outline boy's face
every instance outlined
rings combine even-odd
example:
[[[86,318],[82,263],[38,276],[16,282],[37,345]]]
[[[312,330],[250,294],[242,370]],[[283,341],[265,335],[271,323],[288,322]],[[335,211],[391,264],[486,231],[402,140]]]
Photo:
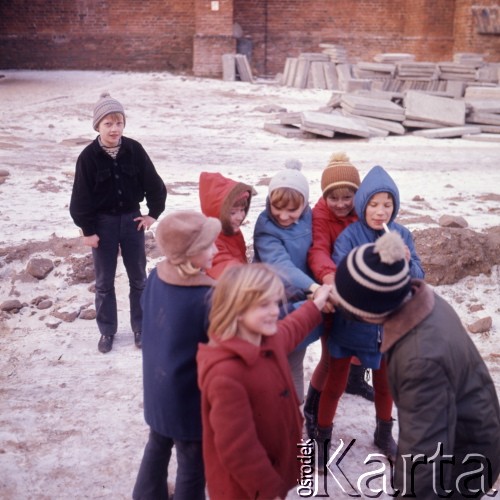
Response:
[[[230,211],[229,218],[229,222],[232,229],[234,233],[238,233],[240,231],[240,227],[244,220],[246,215],[245,207],[241,206],[233,206]]]
[[[297,207],[294,203],[290,203],[282,208],[278,208],[271,204],[270,209],[272,215],[281,227],[287,228],[293,225],[300,217],[303,211],[304,207],[303,203]]]
[[[98,131],[100,135],[103,144],[108,147],[114,147],[118,146],[121,138],[122,137],[125,124],[123,117],[120,114],[106,115],[98,124]]]
[[[354,193],[352,190],[345,188],[341,188],[339,189],[334,189],[328,192],[325,199],[328,207],[332,214],[338,218],[346,217],[350,214],[354,207]]]
[[[372,196],[367,205],[365,211],[365,217],[367,225],[374,230],[383,230],[383,224],[389,222],[392,216],[394,208],[394,205],[392,197],[388,192],[380,192]]]

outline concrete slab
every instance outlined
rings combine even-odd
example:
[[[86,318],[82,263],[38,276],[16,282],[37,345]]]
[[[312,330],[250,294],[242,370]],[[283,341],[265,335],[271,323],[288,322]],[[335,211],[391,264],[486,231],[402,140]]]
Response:
[[[405,135],[406,131],[405,127],[400,123],[396,121],[380,119],[375,118],[367,116],[363,116],[362,119],[369,127],[372,127],[392,133],[396,135]],[[342,113],[346,116],[353,118],[357,118],[360,116],[353,115],[345,111]]]
[[[469,106],[475,112],[500,113],[500,99],[481,99],[483,100],[466,98],[465,101],[467,106]]]
[[[312,61],[310,67],[310,74],[313,88],[323,89],[327,88],[326,84],[324,68],[324,62],[320,61]]]
[[[223,81],[236,81],[236,71],[235,54],[222,54],[223,77]]]
[[[403,121],[405,118],[405,113],[404,108],[388,99],[372,98],[366,95],[352,94],[346,94],[342,96],[341,103],[342,108],[353,114],[397,121]]]
[[[417,120],[409,120],[405,119],[402,123],[402,125],[408,128],[441,128],[441,125],[440,125],[436,123],[428,122]]]
[[[235,54],[236,64],[236,68],[241,80],[246,82],[253,83],[253,78],[251,69],[246,55],[242,54]]]
[[[461,127],[449,127],[433,129],[421,130],[415,131],[411,134],[414,135],[430,138],[446,138],[461,137],[465,135],[481,134],[481,128],[478,126],[465,126]]]
[[[500,143],[500,135],[498,134],[488,134],[482,133],[480,134],[463,136],[463,139],[478,141],[483,142],[496,142]]]
[[[468,86],[465,91],[465,98],[484,99],[500,99],[500,86]]]
[[[466,112],[465,101],[443,97],[439,97],[416,91],[409,90],[405,94],[404,101],[405,115],[406,119],[410,119],[433,122],[449,126],[461,126],[465,124],[465,116]]]
[[[307,139],[314,138],[314,135],[306,132],[296,127],[283,125],[281,124],[266,122],[268,123],[264,123],[264,129],[269,132],[280,135],[287,138],[298,138]]]
[[[302,123],[305,127],[322,128],[351,135],[363,137],[370,137],[370,131],[364,122],[348,117],[342,115],[336,112],[327,114],[313,111],[302,112]]]
[[[281,115],[279,119],[281,124],[286,125],[295,125],[299,126],[302,122],[302,119],[301,112],[288,112],[290,113],[285,113]]]
[[[339,85],[337,72],[335,64],[331,62],[327,62],[323,64],[325,76],[326,88],[330,90],[339,90]]]
[[[335,133],[333,130],[329,130],[324,128],[319,128],[309,127],[302,125],[299,128],[305,132],[308,132],[317,135],[330,138],[334,137]]]
[[[469,123],[483,124],[500,126],[500,113],[475,112],[472,112],[467,115],[466,121]]]

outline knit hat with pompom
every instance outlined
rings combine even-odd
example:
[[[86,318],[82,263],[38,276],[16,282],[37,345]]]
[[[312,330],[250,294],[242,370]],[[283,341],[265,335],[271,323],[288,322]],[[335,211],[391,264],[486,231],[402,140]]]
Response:
[[[335,153],[330,157],[329,163],[322,173],[321,186],[323,197],[326,197],[329,191],[339,188],[350,188],[355,192],[359,188],[360,182],[360,178],[359,173],[356,167],[350,163],[348,156],[343,152]]]
[[[285,162],[285,168],[274,175],[269,184],[269,196],[275,190],[279,188],[290,188],[299,192],[304,198],[304,203],[307,207],[309,200],[309,184],[307,178],[301,173],[302,163],[296,159],[290,159]]]
[[[121,103],[115,99],[110,96],[109,92],[103,92],[100,96],[99,100],[96,104],[94,108],[93,119],[93,126],[94,130],[98,131],[98,126],[101,120],[106,116],[112,113],[120,113],[123,115],[124,125],[126,121],[124,108]]]
[[[411,291],[411,283],[409,265],[405,257],[405,245],[399,233],[395,232],[390,232],[382,235],[375,243],[365,244],[355,248],[339,263],[335,276],[335,283],[339,299],[340,305],[352,313],[363,318],[377,319],[382,318],[400,306]]]

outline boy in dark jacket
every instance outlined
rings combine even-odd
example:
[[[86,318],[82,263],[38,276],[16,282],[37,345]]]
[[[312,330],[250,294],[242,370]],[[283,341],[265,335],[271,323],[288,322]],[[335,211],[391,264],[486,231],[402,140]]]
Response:
[[[395,486],[403,496],[412,496],[419,499],[479,497],[487,493],[500,473],[500,408],[493,381],[482,358],[452,307],[420,279],[411,279],[410,268],[405,255],[405,245],[399,233],[393,232],[381,236],[375,243],[355,247],[338,265],[335,278],[338,306],[364,322],[383,325],[385,331],[380,351],[386,354],[390,387],[398,411],[399,435],[395,474]]]
[[[70,205],[70,213],[75,223],[81,230],[84,245],[91,246],[96,277],[95,294],[96,320],[101,336],[97,347],[102,354],[111,351],[117,328],[117,307],[114,283],[119,251],[121,253],[129,280],[130,320],[136,347],[141,348],[142,310],[140,300],[146,279],[146,262],[144,234],[164,210],[167,192],[165,185],[141,144],[122,135],[126,121],[123,105],[107,93],[103,93],[94,108],[93,127],[100,135],[83,150],[77,160],[75,176]],[[147,215],[141,215],[140,204],[145,197],[149,211]]]

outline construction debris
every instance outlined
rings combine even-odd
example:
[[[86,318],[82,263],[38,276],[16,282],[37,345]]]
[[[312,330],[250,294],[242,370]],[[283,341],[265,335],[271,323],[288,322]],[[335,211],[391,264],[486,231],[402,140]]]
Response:
[[[412,54],[399,53],[377,54],[372,62],[348,63],[345,52],[340,47],[329,44],[321,44],[322,53],[301,53],[298,58],[287,58],[281,84],[299,88],[319,88],[332,90],[332,95],[327,105],[318,110],[279,114],[280,133],[296,137],[307,137],[303,135],[292,135],[289,129],[294,128],[315,137],[334,137],[340,134],[366,138],[409,133],[430,138],[451,138],[460,137],[472,140],[495,140],[500,142],[500,88],[499,83],[500,63],[485,63],[482,54],[456,53],[452,62],[431,63],[415,61]],[[265,123],[266,130],[272,131],[271,123]]]

